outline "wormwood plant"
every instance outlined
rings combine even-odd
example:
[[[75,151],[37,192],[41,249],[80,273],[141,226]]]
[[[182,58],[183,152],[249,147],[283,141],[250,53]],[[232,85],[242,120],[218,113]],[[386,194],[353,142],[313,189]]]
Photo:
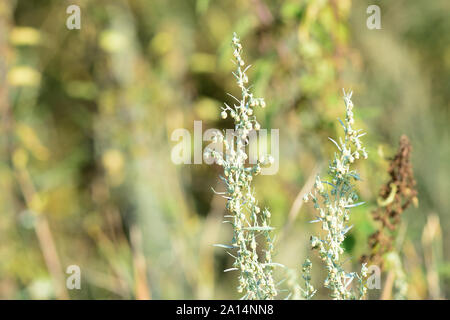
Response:
[[[322,230],[326,232],[324,237],[311,236],[311,247],[318,250],[320,258],[324,263],[328,275],[324,282],[324,286],[331,290],[331,298],[336,299],[363,299],[366,293],[365,279],[367,275],[367,268],[363,263],[360,276],[357,272],[347,273],[343,267],[342,256],[344,252],[342,244],[347,233],[352,227],[347,225],[350,218],[350,209],[363,204],[363,202],[355,203],[358,199],[353,182],[361,179],[356,171],[351,169],[351,165],[358,159],[367,157],[367,153],[361,142],[360,138],[366,134],[352,128],[354,123],[353,112],[353,104],[351,100],[352,93],[344,93],[344,99],[346,107],[345,121],[338,119],[344,130],[344,138],[339,138],[339,143],[329,137],[338,150],[330,163],[328,172],[331,181],[322,180],[317,176],[313,191],[305,195],[304,201],[312,200],[318,213],[317,219],[313,221],[322,223]],[[358,282],[359,293],[358,295],[351,289],[350,285],[355,278]],[[309,278],[310,265],[307,260],[304,266],[305,276]],[[314,293],[309,286],[308,281],[305,297],[309,299]]]
[[[240,99],[233,97],[236,101],[231,108],[227,103],[222,109],[221,115],[224,119],[230,116],[234,121],[234,135],[231,140],[226,138],[219,131],[212,141],[223,143],[224,153],[209,149],[205,151],[207,157],[213,157],[217,164],[223,167],[224,176],[219,177],[225,182],[226,191],[220,194],[227,199],[226,207],[229,213],[224,222],[230,223],[233,228],[233,237],[230,245],[215,245],[231,250],[227,251],[234,259],[233,267],[226,271],[239,271],[239,281],[238,292],[244,293],[243,299],[272,299],[278,294],[273,278],[273,269],[276,264],[272,262],[273,242],[271,235],[270,218],[271,214],[267,208],[261,210],[254,195],[254,191],[251,185],[254,176],[261,172],[261,166],[272,162],[273,158],[269,156],[263,156],[258,160],[256,165],[250,166],[244,165],[248,157],[245,147],[248,143],[250,130],[260,130],[260,125],[253,114],[253,107],[265,107],[264,99],[254,97],[247,86],[248,80],[246,72],[250,66],[246,66],[241,56],[242,52],[242,46],[238,37],[234,34],[232,41],[235,61],[237,68],[233,73],[241,90],[241,95]],[[261,251],[265,257],[260,258]]]

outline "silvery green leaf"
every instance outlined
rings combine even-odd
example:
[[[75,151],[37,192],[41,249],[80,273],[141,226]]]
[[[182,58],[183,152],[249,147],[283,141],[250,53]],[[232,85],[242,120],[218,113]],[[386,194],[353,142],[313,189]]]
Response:
[[[239,247],[235,246],[234,246],[222,244],[215,244],[212,246],[217,247],[219,247],[229,249],[234,249]]]
[[[346,127],[340,118],[338,118],[338,120],[346,132],[346,129],[347,131]]]
[[[367,134],[366,132],[363,133],[358,135],[357,138],[359,138]]]
[[[360,203],[352,204],[344,206],[344,208],[351,208],[359,206],[365,204],[365,202],[358,202]]]
[[[354,179],[359,181],[360,180],[362,179],[360,178],[359,174],[355,173],[349,173],[348,175],[354,178]]]
[[[342,233],[344,235],[350,230],[353,228],[353,225],[352,225],[348,227],[343,230]]]
[[[246,230],[255,231],[269,231],[275,229],[272,227],[268,227],[268,226],[266,227],[247,227],[243,228]]]
[[[327,138],[334,143],[339,150],[340,151],[342,152],[342,150],[336,141],[334,140],[330,137]]]
[[[321,182],[329,185],[333,187],[334,188],[335,188],[337,187],[333,184],[327,181],[321,181]]]

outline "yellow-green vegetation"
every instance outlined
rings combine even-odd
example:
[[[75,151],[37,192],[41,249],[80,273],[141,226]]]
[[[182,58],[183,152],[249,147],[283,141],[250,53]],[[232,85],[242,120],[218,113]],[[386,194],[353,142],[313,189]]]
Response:
[[[240,98],[242,89],[230,73],[235,70],[230,40],[236,31],[245,47],[245,59],[253,65],[246,72],[254,97],[264,97],[266,108],[252,108],[260,128],[279,129],[279,171],[274,175],[253,175],[251,185],[261,214],[270,207],[270,241],[263,232],[255,234],[258,262],[263,263],[268,242],[274,242],[270,258],[286,268],[274,268],[272,275],[277,293],[276,298],[330,298],[330,291],[321,285],[328,274],[316,252],[310,250],[310,236],[323,234],[321,223],[311,224],[317,210],[302,201],[303,195],[312,189],[317,173],[323,173],[337,147],[327,137],[338,137],[342,129],[337,119],[343,115],[341,88],[352,90],[355,107],[354,123],[368,134],[363,139],[369,158],[351,165],[363,179],[357,182],[358,195],[366,204],[351,209],[350,228],[341,244],[345,271],[360,270],[359,256],[372,254],[368,238],[380,228],[370,213],[390,202],[389,193],[381,197],[379,191],[389,180],[389,159],[395,155],[400,136],[408,135],[413,150],[410,161],[414,170],[419,207],[411,206],[402,213],[386,263],[380,289],[367,290],[367,299],[387,297],[411,299],[448,298],[450,294],[449,209],[450,144],[448,104],[450,100],[448,0],[380,2],[382,30],[368,30],[366,9],[372,1],[328,0],[253,0],[207,1],[144,0],[78,1],[81,12],[81,30],[69,30],[66,26],[68,2],[55,0],[39,1],[13,0],[0,3],[0,299],[114,299],[239,299],[248,293],[246,284],[239,293],[241,271],[222,272],[234,266],[237,256],[212,244],[231,244],[233,227],[222,223],[228,201],[210,190],[224,191],[222,166],[205,164],[174,164],[171,159],[173,131],[183,128],[197,139],[204,133],[194,132],[194,121],[202,121],[203,130],[233,128],[235,123],[229,111],[223,120],[223,102],[235,102],[226,93]],[[80,291],[66,288],[67,266],[79,265],[82,279]],[[251,249],[252,232],[245,233]]]

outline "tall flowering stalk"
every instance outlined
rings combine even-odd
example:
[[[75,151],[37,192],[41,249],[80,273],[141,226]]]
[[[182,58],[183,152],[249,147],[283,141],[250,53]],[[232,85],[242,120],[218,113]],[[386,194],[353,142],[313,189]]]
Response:
[[[354,123],[353,112],[353,104],[351,100],[352,93],[344,92],[344,99],[346,107],[346,115],[344,123],[339,119],[344,131],[344,139],[339,138],[339,143],[329,137],[339,151],[335,153],[334,159],[330,162],[328,171],[331,181],[324,181],[317,175],[314,191],[305,195],[304,201],[312,200],[315,208],[318,212],[318,217],[314,222],[320,222],[326,234],[323,238],[315,236],[311,237],[311,247],[318,250],[320,258],[324,263],[328,274],[323,286],[331,290],[331,298],[336,299],[349,299],[364,298],[366,293],[365,280],[368,271],[364,263],[360,275],[354,272],[348,274],[344,269],[341,257],[344,252],[342,244],[347,233],[352,227],[347,225],[350,217],[350,209],[363,204],[363,202],[356,203],[358,197],[355,191],[353,182],[361,179],[356,171],[351,169],[351,165],[361,157],[367,160],[367,153],[361,142],[360,138],[366,134],[352,128]],[[359,294],[357,295],[351,290],[350,285],[355,278],[358,282]]]
[[[222,194],[227,200],[226,207],[230,214],[225,216],[227,222],[233,226],[233,237],[230,245],[216,245],[230,250],[229,254],[235,259],[233,267],[224,271],[239,271],[239,281],[238,292],[244,293],[243,299],[272,299],[278,294],[273,278],[273,269],[276,264],[272,262],[273,242],[271,235],[270,218],[271,214],[268,209],[261,209],[258,205],[251,183],[254,175],[260,173],[261,166],[273,162],[273,158],[269,156],[262,156],[254,166],[246,166],[245,163],[248,157],[245,147],[249,141],[249,133],[253,130],[260,130],[260,125],[253,114],[253,107],[266,107],[263,98],[255,98],[247,86],[248,80],[246,72],[250,66],[246,66],[241,56],[242,52],[242,46],[238,37],[234,34],[232,41],[235,61],[237,68],[234,74],[241,92],[240,99],[233,97],[237,102],[231,107],[226,104],[222,109],[221,115],[224,119],[230,116],[234,121],[234,133],[232,139],[225,139],[220,132],[213,138],[214,142],[223,143],[224,153],[208,149],[205,155],[215,159],[216,163],[223,167],[225,175],[220,177],[226,183],[226,191]],[[263,252],[263,258],[258,256]]]

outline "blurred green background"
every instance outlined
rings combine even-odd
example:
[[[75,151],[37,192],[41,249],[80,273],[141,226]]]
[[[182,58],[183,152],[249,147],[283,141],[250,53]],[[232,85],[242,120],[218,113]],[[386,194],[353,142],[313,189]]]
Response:
[[[371,218],[380,186],[387,181],[388,158],[395,153],[401,133],[409,136],[413,146],[413,163],[419,196],[419,208],[410,208],[403,214],[398,246],[408,284],[407,299],[446,298],[450,293],[450,196],[449,74],[450,64],[450,3],[444,0],[410,1],[288,0],[284,1],[152,0],[100,0],[46,1],[2,0],[0,10],[0,299],[21,299],[203,299],[238,298],[236,274],[221,272],[232,264],[232,258],[212,243],[227,243],[231,237],[229,225],[221,224],[225,201],[211,192],[211,187],[222,191],[217,165],[176,165],[171,162],[172,132],[179,127],[193,132],[193,120],[203,120],[203,128],[230,128],[232,122],[220,120],[220,105],[231,100],[225,93],[238,93],[232,73],[230,40],[236,31],[244,44],[244,60],[253,65],[248,74],[257,96],[264,96],[268,106],[256,114],[263,128],[280,128],[280,169],[276,175],[258,177],[254,184],[259,202],[270,207],[278,236],[275,260],[292,269],[285,289],[290,290],[306,256],[313,257],[313,280],[315,287],[322,288],[323,268],[309,248],[309,237],[320,230],[309,222],[315,214],[310,206],[297,207],[294,201],[311,176],[324,172],[334,146],[326,139],[341,133],[336,119],[344,113],[341,88],[352,89],[357,126],[368,132],[364,139],[370,159],[357,165],[363,179],[358,188],[366,205],[353,210],[351,223],[355,225],[346,243],[351,269],[359,269],[358,257],[368,251],[367,238],[378,226]],[[66,29],[67,7],[73,3],[81,7],[81,30]],[[67,290],[65,283],[69,264],[81,267],[81,290]],[[368,5],[380,5],[382,30],[369,30],[366,26]],[[325,299],[327,292],[321,289],[317,297]],[[279,271],[279,281],[287,275]]]

